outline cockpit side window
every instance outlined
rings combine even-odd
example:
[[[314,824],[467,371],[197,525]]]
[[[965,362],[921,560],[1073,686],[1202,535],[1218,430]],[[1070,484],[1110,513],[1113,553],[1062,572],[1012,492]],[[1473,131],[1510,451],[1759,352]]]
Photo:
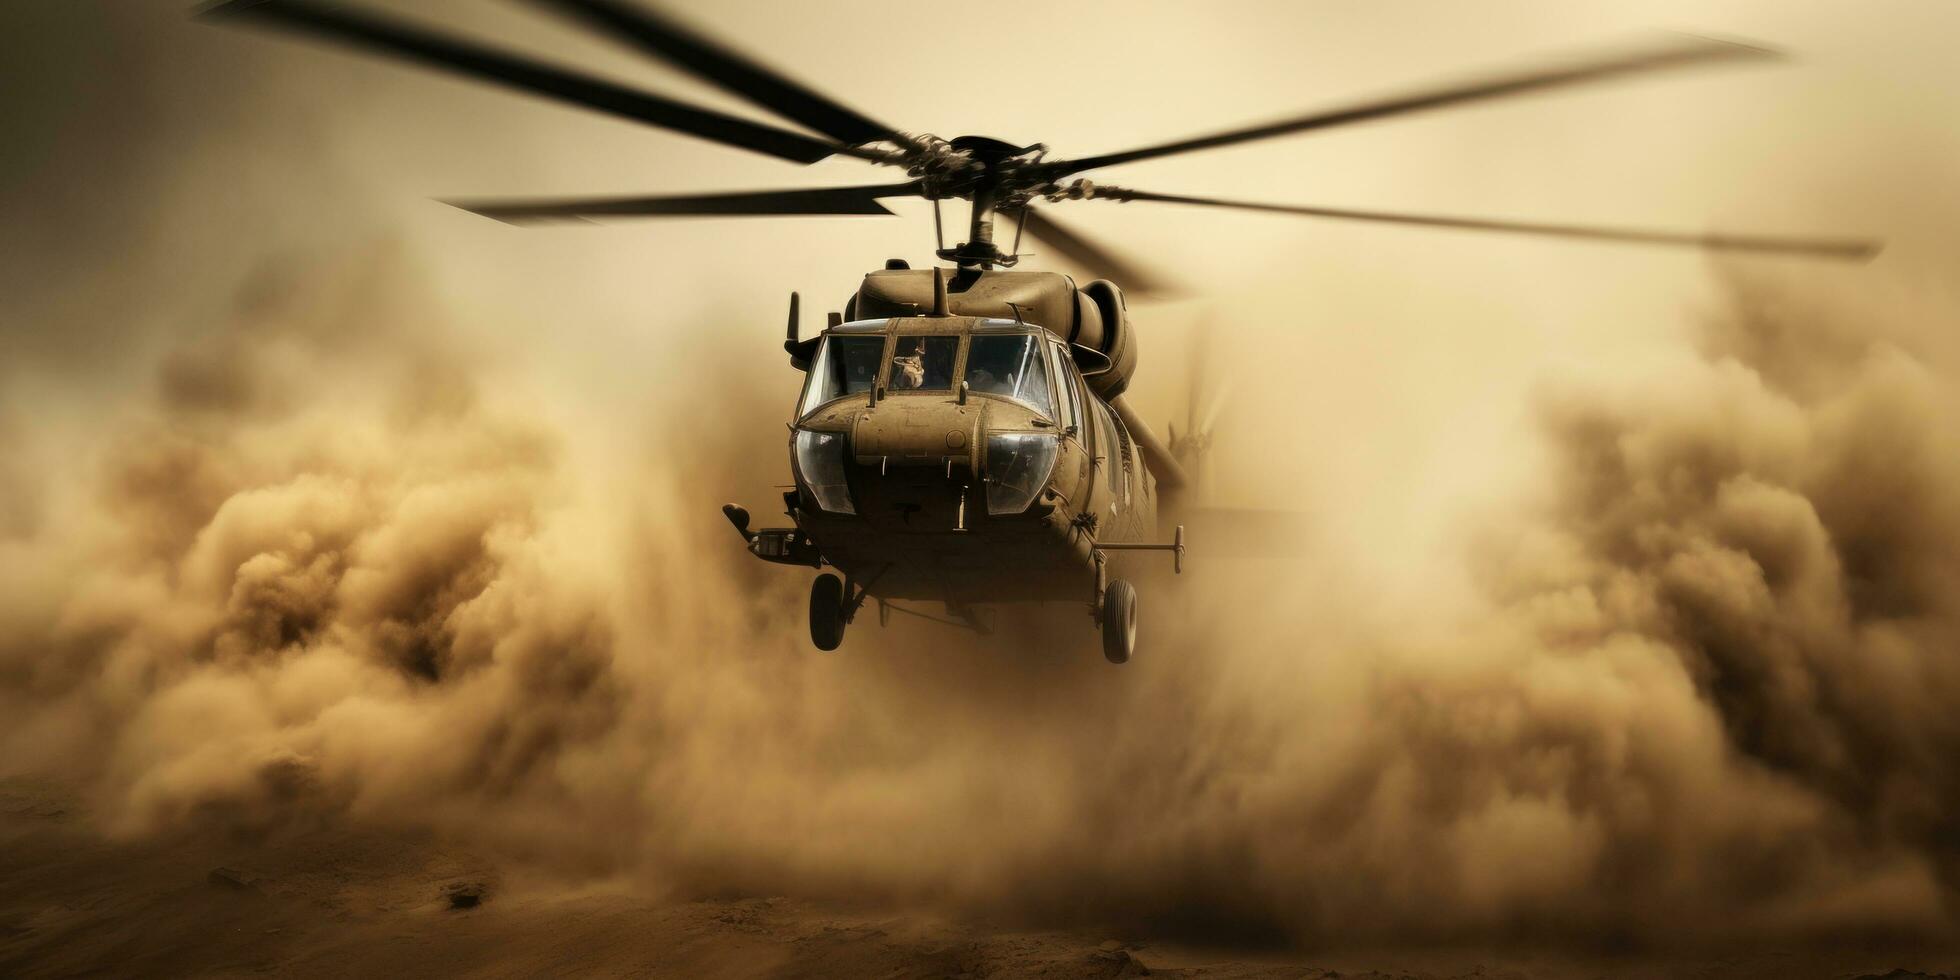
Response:
[[[832,335],[825,340],[811,366],[809,383],[798,414],[804,415],[830,401],[843,396],[868,392],[875,383],[883,353],[885,339],[884,335],[850,336]]]
[[[901,335],[896,338],[888,387],[893,390],[951,390],[959,338],[954,336],[937,336]]]
[[[1052,418],[1054,411],[1041,342],[1032,335],[975,335],[970,343],[966,364],[966,380],[972,392],[1004,396],[1021,402]]]
[[[1064,348],[1058,345],[1053,348],[1056,360],[1058,399],[1058,422],[1064,431],[1079,425],[1078,420],[1081,416],[1081,408],[1079,399],[1073,386],[1073,377],[1070,369],[1070,361]]]
[[[1057,353],[1066,377],[1069,397],[1075,409],[1075,416],[1080,435],[1086,446],[1088,442],[1087,430],[1090,426],[1089,413],[1094,402],[1084,389],[1082,377],[1075,368],[1073,359],[1068,353],[1066,348],[1060,348]]]

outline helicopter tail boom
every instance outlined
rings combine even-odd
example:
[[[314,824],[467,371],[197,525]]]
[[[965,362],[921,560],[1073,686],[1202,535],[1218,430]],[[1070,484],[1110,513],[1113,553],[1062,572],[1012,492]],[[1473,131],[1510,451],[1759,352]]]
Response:
[[[1119,395],[1108,403],[1142,450],[1147,468],[1156,479],[1159,489],[1171,493],[1181,492],[1191,486],[1189,475],[1171,452],[1167,444],[1150,429],[1142,417]]]

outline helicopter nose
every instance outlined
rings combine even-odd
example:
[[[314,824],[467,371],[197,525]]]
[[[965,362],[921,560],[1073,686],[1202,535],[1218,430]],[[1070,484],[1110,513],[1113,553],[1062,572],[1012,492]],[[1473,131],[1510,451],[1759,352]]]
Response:
[[[979,483],[966,457],[941,452],[932,454],[886,454],[857,457],[861,467],[854,483],[858,490],[858,513],[874,527],[915,532],[968,530],[971,503]]]
[[[856,485],[862,488],[861,514],[874,525],[900,532],[968,530],[970,500],[980,481],[979,464],[973,449],[984,442],[975,438],[982,414],[979,406],[926,396],[887,399],[860,414],[852,431],[853,458],[860,468]]]
[[[976,443],[980,413],[961,406],[920,406],[918,410],[887,411],[883,407],[860,414],[853,430],[852,444],[858,463],[888,470],[892,467],[934,467],[944,470],[949,476],[964,471],[975,476],[973,450]]]

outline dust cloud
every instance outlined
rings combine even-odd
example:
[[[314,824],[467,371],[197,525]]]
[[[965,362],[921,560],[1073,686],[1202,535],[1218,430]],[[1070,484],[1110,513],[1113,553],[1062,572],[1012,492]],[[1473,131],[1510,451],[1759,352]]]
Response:
[[[1728,296],[1678,329],[1696,340],[1649,373],[1611,371],[1548,385],[1534,403],[1535,490],[1465,520],[1466,551],[1432,559],[1466,568],[1475,598],[1445,612],[1369,613],[1338,550],[1240,567],[1197,560],[1185,580],[1147,583],[1146,648],[1121,671],[1099,662],[1087,617],[1074,607],[1011,619],[987,640],[900,620],[881,632],[864,616],[838,655],[815,654],[803,634],[803,576],[747,559],[713,508],[784,479],[782,375],[747,372],[751,349],[706,329],[664,347],[658,378],[595,426],[575,382],[537,382],[445,291],[426,243],[367,237],[349,217],[297,249],[239,262],[240,245],[172,300],[163,272],[139,272],[169,316],[126,322],[128,340],[77,393],[12,366],[0,423],[0,757],[8,774],[52,775],[85,788],[103,834],[151,838],[201,826],[271,836],[323,821],[438,833],[561,880],[619,879],[667,896],[786,894],[1212,937],[1312,943],[1517,938],[1598,943],[1948,935],[1960,876],[1960,661],[1960,406],[1939,303],[1877,305],[1798,278],[1719,268]],[[63,306],[61,290],[110,282],[119,263],[158,248],[151,235],[62,240],[12,310],[32,366],[91,365],[134,300]],[[180,218],[209,198],[188,178],[159,208]],[[1221,460],[1226,492],[1261,485]]]
[[[799,576],[748,563],[705,503],[731,479],[767,480],[776,466],[767,415],[654,441],[632,501],[581,492],[559,435],[484,396],[457,354],[378,326],[436,321],[403,292],[396,255],[359,267],[255,277],[211,339],[163,357],[136,421],[105,433],[100,452],[40,473],[39,495],[73,498],[34,533],[8,541],[0,655],[9,768],[59,773],[92,786],[108,833],[155,834],[196,822],[260,831],[322,816],[455,834],[573,874],[624,874],[679,893],[773,891],[977,907],[1003,913],[1287,936],[1548,934],[1569,936],[1873,932],[1935,935],[1948,924],[1954,866],[1956,568],[1960,492],[1950,388],[1904,341],[1749,288],[1660,390],[1550,395],[1542,416],[1555,461],[1550,504],[1477,553],[1491,608],[1427,643],[1352,622],[1318,601],[1279,611],[1269,599],[1323,588],[1298,569],[1201,570],[1152,623],[1152,665],[1111,673],[1074,610],[977,642],[922,627],[858,628],[842,656],[817,657],[801,638]],[[345,322],[377,324],[364,341],[339,335]]]

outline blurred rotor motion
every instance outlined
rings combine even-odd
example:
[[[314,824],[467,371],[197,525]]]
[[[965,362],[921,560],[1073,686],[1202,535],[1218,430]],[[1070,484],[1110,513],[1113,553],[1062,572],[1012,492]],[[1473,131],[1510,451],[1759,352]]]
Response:
[[[869,186],[665,196],[455,202],[466,210],[516,224],[629,216],[892,214],[880,201],[889,197],[971,201],[968,238],[938,256],[971,270],[1014,265],[1022,255],[995,245],[992,218],[996,212],[1019,216],[1019,230],[1085,270],[1122,282],[1133,295],[1173,291],[1172,281],[1063,225],[1035,205],[1094,199],[1155,202],[1384,223],[1847,260],[1870,259],[1882,246],[1867,240],[1666,231],[1356,210],[1158,193],[1064,179],[1084,171],[1648,73],[1720,64],[1771,61],[1779,55],[1763,48],[1693,36],[1484,76],[1197,137],[1067,160],[1049,160],[1043,143],[1019,144],[974,135],[947,139],[893,129],[652,10],[623,0],[524,0],[821,135],[754,122],[450,36],[383,14],[321,0],[224,0],[203,9],[208,18],[277,28],[383,54],[724,145],[807,164],[838,154],[904,170],[909,181]]]
[[[1217,334],[1212,325],[1213,318],[1207,314],[1193,334],[1192,348],[1187,356],[1186,406],[1182,432],[1175,420],[1167,425],[1169,451],[1201,487],[1208,482],[1207,460],[1214,433],[1233,392],[1229,385],[1211,392],[1208,367],[1213,339]]]
[[[1313,515],[1290,497],[1284,507],[1222,506],[1215,502],[1182,507],[1179,518],[1195,541],[1203,542],[1192,567],[1201,569],[1214,560],[1289,560],[1307,552],[1314,540]],[[1213,347],[1223,335],[1216,327],[1214,316],[1208,313],[1200,317],[1190,332],[1191,345],[1185,357],[1186,369],[1184,419],[1168,423],[1168,451],[1192,481],[1188,493],[1193,500],[1211,501],[1214,496],[1212,462],[1215,436],[1228,414],[1234,389],[1230,376],[1220,382],[1211,368]]]

